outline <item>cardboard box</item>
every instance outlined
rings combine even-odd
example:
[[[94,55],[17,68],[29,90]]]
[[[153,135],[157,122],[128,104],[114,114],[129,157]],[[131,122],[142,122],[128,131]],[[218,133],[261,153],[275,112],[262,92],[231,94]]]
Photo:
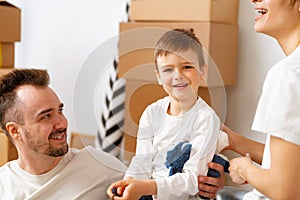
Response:
[[[14,145],[12,144],[4,133],[0,132],[0,166],[4,165],[6,162],[17,159],[18,157],[17,151]]]
[[[14,65],[14,43],[1,43],[0,41],[0,68],[12,68]]]
[[[146,81],[132,80],[128,79],[126,82],[126,86],[125,90],[126,94],[125,107],[124,132],[124,144],[125,154],[124,156],[125,160],[129,162],[134,154],[136,147],[136,137],[138,129],[139,120],[143,112],[147,106],[159,99],[167,96],[167,93],[163,90],[162,86],[156,83],[150,81]],[[225,91],[223,87],[209,88],[204,88],[200,87],[198,91],[199,96],[207,102],[216,112],[223,122],[225,117],[226,111],[226,95]]]
[[[188,29],[193,28],[196,35],[200,40],[207,55],[208,71],[207,84],[211,87],[227,85],[234,85],[236,78],[237,52],[238,44],[238,29],[237,25],[224,25],[226,24],[192,22],[188,23],[170,23],[140,22],[132,22],[130,23],[120,23],[119,48],[119,76],[131,79],[151,81],[156,81],[156,77],[154,72],[155,68],[154,59],[154,50],[157,40],[168,30],[176,28],[183,28]],[[204,83],[202,86],[206,86]]]
[[[13,70],[15,69],[13,68],[3,68],[1,69],[0,70],[0,77],[12,71]]]
[[[0,25],[1,29],[0,34],[0,42],[7,42],[20,41],[21,23],[21,10],[13,5],[5,1],[0,0]]]
[[[195,21],[214,22],[230,24],[237,24],[239,0],[131,0],[129,14],[130,12],[130,20],[141,21]]]

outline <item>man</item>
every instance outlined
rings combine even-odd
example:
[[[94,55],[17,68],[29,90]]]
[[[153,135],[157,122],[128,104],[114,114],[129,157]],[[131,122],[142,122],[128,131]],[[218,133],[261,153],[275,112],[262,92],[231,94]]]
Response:
[[[55,93],[49,86],[49,75],[45,70],[29,69],[18,69],[0,78],[0,118],[1,128],[16,147],[18,154],[18,159],[7,163],[0,168],[0,199],[102,199],[107,199],[105,191],[111,182],[118,180],[123,177],[123,174],[126,168],[119,160],[101,151],[88,146],[82,150],[73,149],[69,149],[67,142],[67,130],[68,122],[63,113],[63,104]]]

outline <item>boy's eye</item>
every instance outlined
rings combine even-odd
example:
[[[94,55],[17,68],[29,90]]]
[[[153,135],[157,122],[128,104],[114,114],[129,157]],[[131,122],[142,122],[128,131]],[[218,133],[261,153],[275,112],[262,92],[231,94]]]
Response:
[[[186,69],[191,69],[195,67],[188,65],[183,67]]]
[[[161,71],[163,72],[169,72],[173,70],[170,68],[166,68]]]

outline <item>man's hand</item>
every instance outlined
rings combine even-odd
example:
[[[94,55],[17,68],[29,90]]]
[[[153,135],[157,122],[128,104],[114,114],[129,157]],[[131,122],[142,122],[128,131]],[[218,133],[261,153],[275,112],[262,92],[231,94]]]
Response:
[[[198,186],[199,192],[198,194],[202,196],[207,197],[212,199],[215,198],[218,191],[219,190],[223,188],[224,184],[224,169],[222,165],[212,162],[211,161],[208,165],[210,169],[211,168],[217,170],[220,174],[220,178],[215,178],[211,177],[203,176],[202,175],[198,176]]]

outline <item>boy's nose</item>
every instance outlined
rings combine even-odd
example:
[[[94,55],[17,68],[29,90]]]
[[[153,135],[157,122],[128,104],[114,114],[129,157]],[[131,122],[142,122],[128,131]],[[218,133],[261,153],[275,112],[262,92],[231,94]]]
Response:
[[[180,71],[176,70],[174,76],[174,77],[176,80],[180,79],[184,78],[183,77]]]

